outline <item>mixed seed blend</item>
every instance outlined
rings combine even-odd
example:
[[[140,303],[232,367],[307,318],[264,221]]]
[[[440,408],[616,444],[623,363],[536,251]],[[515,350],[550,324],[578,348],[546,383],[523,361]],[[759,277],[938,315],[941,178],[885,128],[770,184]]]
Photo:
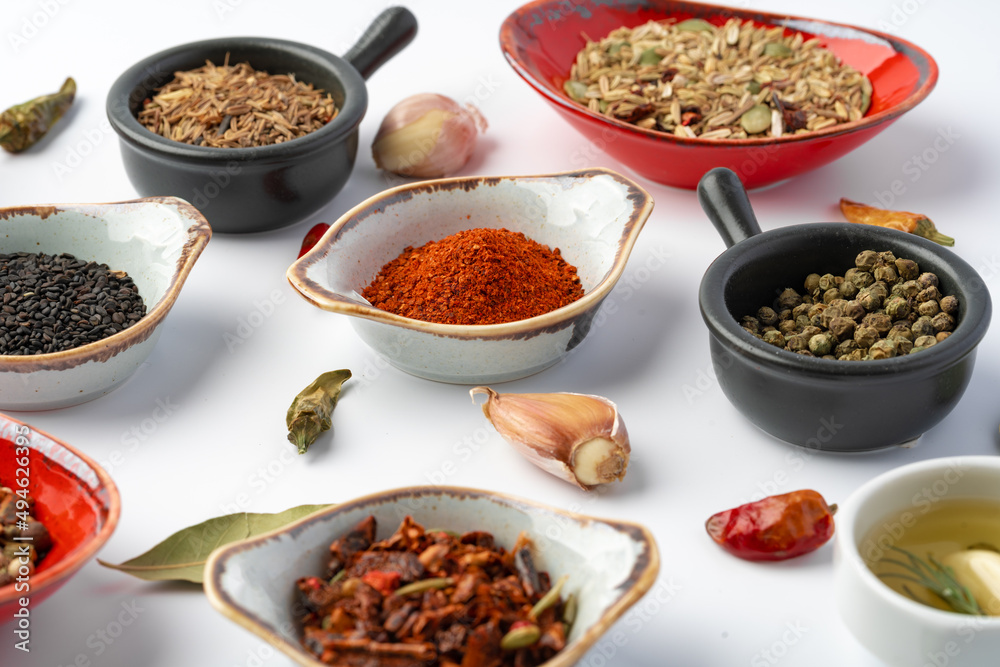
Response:
[[[840,360],[880,360],[925,350],[946,339],[956,326],[959,304],[955,296],[940,294],[938,275],[922,271],[914,260],[896,258],[892,252],[865,250],[856,257],[855,265],[842,276],[811,274],[805,278],[803,293],[791,288],[783,289],[772,306],[761,307],[755,315],[744,316],[741,320],[742,327],[756,337],[779,348],[805,355]]]
[[[780,136],[815,131],[861,119],[870,107],[872,87],[868,77],[841,62],[834,54],[818,45],[818,39],[779,27],[769,28],[734,18],[719,27],[697,18],[675,23],[672,19],[648,22],[634,28],[620,27],[599,41],[590,40],[578,54],[563,88],[572,99],[607,117],[686,138],[737,139]]]

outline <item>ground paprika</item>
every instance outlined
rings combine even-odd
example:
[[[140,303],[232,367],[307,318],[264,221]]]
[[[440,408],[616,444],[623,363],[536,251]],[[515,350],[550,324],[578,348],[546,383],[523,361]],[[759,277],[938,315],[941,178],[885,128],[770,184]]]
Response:
[[[520,233],[501,228],[495,229],[480,228],[460,232],[417,248],[408,247],[395,259],[386,264],[362,294],[374,307],[410,318],[437,323],[464,325],[495,324],[525,319],[546,313],[573,302],[584,294],[575,268],[563,259],[558,248],[551,250]]]

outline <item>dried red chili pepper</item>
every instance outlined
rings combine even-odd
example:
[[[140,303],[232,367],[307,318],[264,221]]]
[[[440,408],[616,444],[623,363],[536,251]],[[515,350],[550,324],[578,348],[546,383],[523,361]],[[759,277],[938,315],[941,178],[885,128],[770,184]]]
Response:
[[[401,573],[397,572],[377,570],[372,570],[365,573],[361,578],[362,581],[377,590],[385,596],[391,594],[399,587],[401,579]]]
[[[834,531],[833,515],[837,505],[828,505],[818,492],[811,490],[800,490],[781,495],[772,496],[715,514],[706,521],[706,529],[709,535],[728,552],[743,559],[772,561],[788,559],[814,551],[830,539]]]
[[[330,227],[330,225],[325,223],[318,223],[311,228],[304,237],[298,256],[300,258],[313,248],[323,235]]]

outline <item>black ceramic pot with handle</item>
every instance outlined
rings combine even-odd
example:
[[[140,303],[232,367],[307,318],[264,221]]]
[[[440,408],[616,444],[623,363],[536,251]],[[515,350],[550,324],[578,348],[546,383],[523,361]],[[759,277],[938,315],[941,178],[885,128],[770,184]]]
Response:
[[[303,220],[327,204],[344,186],[353,168],[358,145],[358,127],[366,112],[368,100],[365,79],[412,40],[418,27],[414,15],[403,7],[393,7],[382,12],[343,58],[315,47],[291,41],[260,37],[226,37],[180,45],[145,58],[124,72],[111,87],[107,100],[107,115],[119,138],[126,173],[141,196],[171,195],[185,199],[201,211],[216,232],[257,232],[281,228]],[[136,119],[144,101],[178,72],[203,66],[207,60],[219,65],[227,59],[230,64],[248,62],[253,68],[275,74],[293,73],[297,79],[331,93],[339,113],[323,127],[305,136],[282,143],[258,147],[222,148],[199,146],[169,140],[143,127]]]
[[[972,376],[976,349],[990,325],[991,295],[975,270],[950,250],[915,235],[879,227],[848,223],[807,223],[761,232],[744,189],[735,172],[720,168],[705,173],[698,186],[699,202],[729,247],[707,269],[700,286],[699,301],[703,318],[709,330],[712,362],[723,392],[741,413],[766,432],[782,440],[808,448],[827,451],[860,452],[907,444],[940,422],[958,403]],[[738,320],[773,302],[780,291],[791,286],[801,293],[804,279],[810,273],[843,275],[862,250],[888,251],[917,262],[921,271],[938,274],[942,294],[955,294],[960,304],[956,328],[949,337],[931,348],[912,354],[877,361],[843,361],[809,357],[776,348],[747,333]]]

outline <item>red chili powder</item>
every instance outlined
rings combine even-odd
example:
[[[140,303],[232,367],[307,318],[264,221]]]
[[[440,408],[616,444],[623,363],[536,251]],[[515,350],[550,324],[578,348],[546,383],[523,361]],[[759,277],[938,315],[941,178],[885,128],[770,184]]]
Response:
[[[479,228],[460,232],[417,248],[408,247],[395,259],[384,266],[369,286],[364,289],[363,296],[376,308],[410,318],[437,323],[465,325],[495,324],[525,319],[549,312],[579,299],[584,294],[576,269],[562,258],[558,248],[551,250],[519,233],[504,229]]]

